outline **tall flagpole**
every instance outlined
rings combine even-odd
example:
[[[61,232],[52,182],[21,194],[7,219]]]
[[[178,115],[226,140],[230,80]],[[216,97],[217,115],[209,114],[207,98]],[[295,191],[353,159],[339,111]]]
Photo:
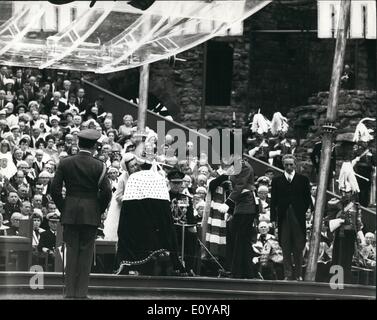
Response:
[[[351,0],[342,0],[340,6],[340,11],[336,45],[334,57],[332,75],[326,119],[326,123],[323,127],[322,149],[321,152],[319,179],[313,225],[313,230],[310,242],[309,255],[308,263],[305,276],[305,281],[315,281],[316,274],[322,224],[323,213],[325,209],[326,201],[326,192],[329,174],[333,140],[333,134],[336,129],[334,125],[337,114],[337,109],[340,86],[340,80],[343,69],[347,38],[350,21],[350,14]]]

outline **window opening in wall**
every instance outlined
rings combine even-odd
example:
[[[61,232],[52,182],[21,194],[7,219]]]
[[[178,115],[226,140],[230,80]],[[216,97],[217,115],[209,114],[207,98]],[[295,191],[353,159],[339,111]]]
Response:
[[[230,105],[232,84],[233,58],[233,49],[227,42],[209,41],[207,45],[207,54],[206,77],[206,86],[205,99],[206,105],[226,106]]]

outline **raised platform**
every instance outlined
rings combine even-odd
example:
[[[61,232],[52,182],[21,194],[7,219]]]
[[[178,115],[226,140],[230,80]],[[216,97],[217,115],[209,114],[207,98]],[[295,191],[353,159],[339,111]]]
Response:
[[[320,283],[289,281],[250,280],[196,277],[162,277],[140,276],[119,276],[104,274],[91,274],[89,295],[95,299],[228,299],[250,299],[254,300],[263,299],[318,299],[361,299],[372,300],[376,299],[376,288],[372,286],[345,285],[343,289],[333,290],[328,284]],[[63,285],[62,275],[58,273],[43,273],[44,289],[31,289],[30,284],[31,280],[35,273],[25,272],[0,272],[0,299],[18,299],[20,296],[27,299],[62,299]]]

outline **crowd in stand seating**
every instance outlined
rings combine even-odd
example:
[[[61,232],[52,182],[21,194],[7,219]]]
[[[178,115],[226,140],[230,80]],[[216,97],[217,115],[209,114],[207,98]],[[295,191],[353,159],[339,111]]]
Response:
[[[34,69],[10,68],[3,66],[0,70],[0,236],[18,236],[19,220],[28,219],[33,220],[33,235],[34,263],[41,263],[41,257],[53,258],[56,240],[56,229],[60,214],[50,196],[50,184],[60,160],[79,153],[77,133],[81,130],[91,128],[100,131],[99,145],[95,156],[106,164],[113,192],[117,190],[119,177],[125,169],[121,165],[123,154],[137,151],[138,146],[136,135],[135,119],[130,115],[124,115],[122,125],[114,129],[112,113],[106,112],[106,107],[100,97],[88,97],[79,82],[74,82],[62,75],[56,74],[45,75]],[[270,222],[270,202],[271,182],[275,171],[269,168],[263,176],[256,177],[253,193],[256,200],[258,216],[253,226],[256,235],[250,245],[250,256],[256,277],[267,279],[282,279],[282,251],[276,236],[276,230]],[[159,155],[156,160],[167,165],[167,171],[172,167],[178,167],[184,174],[181,193],[192,197],[193,214],[199,229],[203,224],[202,218],[211,193],[210,201],[222,203],[225,195],[231,187],[224,181],[212,188],[211,182],[221,175],[225,168],[210,166],[206,153],[200,154],[198,158],[193,155],[193,143],[187,142],[187,160],[178,161],[176,156]],[[296,140],[286,138],[284,130],[267,138],[267,132],[258,130],[264,123],[259,123],[245,135],[246,152],[250,155],[282,169],[282,157],[286,154],[295,154],[297,144]],[[202,266],[199,270],[199,274],[218,275],[218,262],[226,270],[226,230],[229,217],[224,215],[212,216],[204,235],[197,233],[205,249],[199,255],[202,259]],[[355,257],[355,264],[368,268],[375,268],[375,233],[366,233],[364,242],[360,242]],[[167,152],[175,140],[167,134],[164,141],[157,141],[157,134],[148,128],[145,140],[144,158],[153,159],[158,148],[163,145]],[[330,265],[332,254],[332,236],[325,221],[323,228],[319,259],[324,265]],[[312,185],[312,204],[307,214],[307,230],[308,242],[312,226],[316,187]],[[104,233],[99,228],[98,237],[103,239]],[[302,254],[307,258],[308,244]],[[327,278],[325,272],[321,279]],[[106,220],[106,211],[102,219]]]

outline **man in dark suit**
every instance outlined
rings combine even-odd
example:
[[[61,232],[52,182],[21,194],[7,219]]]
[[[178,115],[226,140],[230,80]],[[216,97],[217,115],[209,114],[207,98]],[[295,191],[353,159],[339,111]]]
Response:
[[[76,104],[80,111],[81,112],[87,110],[89,106],[89,102],[87,98],[85,96],[85,91],[83,88],[79,88],[77,92]]]
[[[53,95],[53,97],[49,104],[45,107],[47,108],[46,110],[47,114],[50,114],[51,110],[55,105],[61,113],[65,113],[63,112],[68,109],[65,103],[60,100],[61,98],[61,93],[59,92],[54,92]]]
[[[0,89],[4,89],[5,87],[4,83],[5,81],[8,77],[8,70],[6,66],[1,66],[0,71]]]
[[[96,142],[100,137],[100,133],[92,129],[82,130],[78,135],[80,152],[78,154],[61,160],[51,185],[51,195],[57,207],[62,214],[61,218],[61,222],[64,228],[63,235],[63,239],[66,244],[67,248],[66,287],[66,298],[87,298],[89,275],[92,263],[94,244],[98,227],[101,222],[101,215],[107,207],[110,201],[112,194],[110,182],[106,176],[106,167],[103,162],[94,158],[93,154],[96,149]],[[66,197],[63,199],[62,192],[64,182],[66,189]]]
[[[24,97],[25,101],[26,104],[31,101],[35,99],[35,95],[32,93],[31,89],[31,85],[29,81],[27,80],[23,83],[23,87],[21,90],[17,91],[17,96],[21,95]]]
[[[53,97],[51,90],[51,84],[47,82],[43,84],[41,91],[42,97],[43,95],[42,102],[42,103],[45,107],[49,105],[50,104]]]
[[[303,249],[305,245],[306,227],[306,214],[311,202],[310,187],[310,183],[307,177],[295,172],[296,166],[296,158],[292,155],[285,155],[282,160],[285,171],[283,175],[273,178],[272,182],[270,215],[272,223],[277,221],[279,241],[283,251],[283,258],[285,280],[302,280]],[[295,275],[293,278],[292,269],[292,261],[291,257],[292,253],[294,257],[295,271]]]
[[[39,149],[37,151],[36,149],[35,158],[36,158],[32,165],[32,167],[35,171],[36,175],[39,176],[39,175],[43,170],[45,163],[46,162],[42,161],[44,154],[43,150]]]
[[[14,91],[17,92],[20,90],[22,90],[25,79],[24,80],[22,69],[17,69],[16,74],[16,76],[14,78],[15,83],[14,86]]]

